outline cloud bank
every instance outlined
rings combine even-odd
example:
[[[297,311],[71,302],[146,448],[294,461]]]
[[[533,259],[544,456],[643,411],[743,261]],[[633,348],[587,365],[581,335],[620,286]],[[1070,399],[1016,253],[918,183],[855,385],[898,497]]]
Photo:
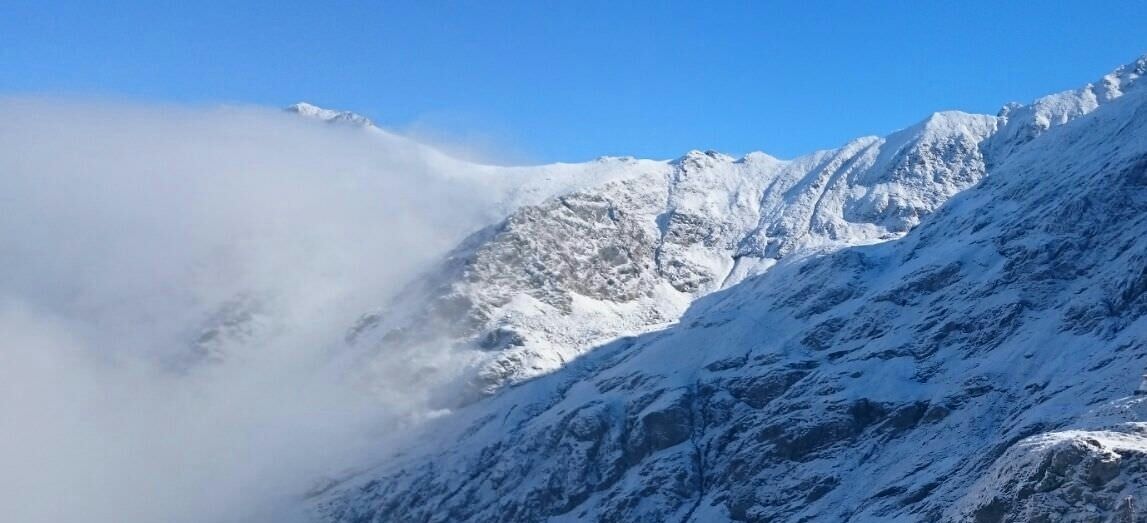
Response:
[[[466,233],[479,227],[496,195],[452,161],[402,137],[345,126],[329,125],[262,108],[195,108],[21,98],[0,100],[0,407],[0,514],[11,521],[241,521],[297,518],[293,502],[320,477],[356,463],[385,447],[397,428],[425,410],[426,390],[360,386],[338,344],[357,315],[380,303]],[[403,357],[374,376],[405,376],[414,363]],[[439,365],[449,354],[425,354],[426,361]]]

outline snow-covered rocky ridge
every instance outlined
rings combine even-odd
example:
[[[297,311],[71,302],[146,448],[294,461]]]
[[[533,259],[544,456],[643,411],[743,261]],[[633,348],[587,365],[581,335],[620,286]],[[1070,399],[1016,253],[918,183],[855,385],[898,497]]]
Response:
[[[569,311],[599,289],[664,289],[699,298],[670,328],[607,342],[553,372],[509,388],[427,425],[422,442],[374,469],[346,478],[312,500],[318,514],[333,521],[739,520],[744,521],[1030,521],[1110,521],[1143,504],[1141,408],[1130,396],[1145,368],[1147,293],[1147,91],[1135,85],[1147,69],[1147,56],[1093,85],[1006,110],[997,118],[942,114],[893,138],[860,140],[837,150],[786,163],[762,157],[737,160],[695,153],[673,163],[663,196],[658,184],[621,182],[524,209],[457,252],[463,268],[490,264],[494,293],[506,288],[559,310],[565,292]],[[569,276],[536,274],[534,287],[515,281],[516,255],[583,248],[584,268],[574,263]],[[624,259],[640,261],[611,285],[593,284],[613,246],[630,248]],[[661,206],[690,179],[704,181],[696,196]],[[745,259],[778,260],[768,271],[733,269]],[[483,286],[460,269],[444,287]],[[722,172],[752,169],[767,181]],[[824,168],[798,171],[801,160]],[[506,339],[528,336],[510,326]]]
[[[475,234],[392,305],[364,317],[348,336],[355,344],[393,354],[394,347],[443,342],[472,352],[479,368],[476,385],[486,392],[556,369],[594,345],[621,335],[635,334],[675,321],[694,299],[760,273],[783,258],[898,238],[955,193],[976,183],[985,175],[985,161],[980,145],[997,130],[998,118],[950,112],[935,114],[923,122],[885,138],[865,137],[842,146],[785,162],[757,152],[738,160],[718,153],[693,151],[674,161],[646,164],[631,174],[519,208],[506,219]],[[632,160],[605,160],[625,164],[642,165]],[[592,162],[581,169],[602,168]]]
[[[864,137],[840,147],[784,162],[759,152],[736,159],[714,152],[693,151],[668,163],[608,158],[586,164],[517,169],[514,177],[496,167],[481,167],[490,179],[518,179],[533,198],[515,198],[498,209],[513,214],[474,235],[391,303],[363,315],[347,336],[368,357],[374,350],[392,358],[396,350],[423,351],[426,344],[452,346],[475,368],[472,387],[483,393],[557,369],[589,348],[620,335],[632,335],[675,322],[694,299],[765,271],[780,259],[899,238],[954,194],[979,182],[992,162],[999,162],[1039,134],[1119,97],[1139,77],[1134,63],[1080,89],[1048,96],[1028,106],[1008,105],[995,117],[954,112],[937,113],[922,122],[884,138]],[[567,182],[556,188],[535,189],[530,169],[552,169],[560,166]]]
[[[301,116],[331,123],[342,123],[363,126],[373,126],[373,122],[369,119],[356,113],[348,111],[338,111],[327,109],[305,102],[300,102],[286,107],[285,110]]]

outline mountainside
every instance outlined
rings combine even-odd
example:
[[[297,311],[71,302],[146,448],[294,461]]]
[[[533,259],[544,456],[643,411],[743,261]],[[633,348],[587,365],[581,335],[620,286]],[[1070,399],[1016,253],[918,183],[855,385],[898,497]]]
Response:
[[[418,285],[432,290],[428,303],[404,303],[408,310],[367,317],[351,337],[354,343],[378,347],[450,328],[446,339],[474,345],[482,389],[498,393],[427,424],[418,442],[383,464],[342,479],[311,500],[317,514],[331,521],[875,521],[1123,521],[1143,510],[1143,401],[1133,396],[1147,356],[1147,92],[1135,83],[1147,70],[1146,56],[1084,88],[1047,97],[1027,106],[1007,106],[996,118],[946,112],[885,139],[868,138],[786,163],[760,154],[739,160],[697,152],[628,177],[525,207],[470,239]],[[660,331],[601,341],[673,320],[681,320]]]

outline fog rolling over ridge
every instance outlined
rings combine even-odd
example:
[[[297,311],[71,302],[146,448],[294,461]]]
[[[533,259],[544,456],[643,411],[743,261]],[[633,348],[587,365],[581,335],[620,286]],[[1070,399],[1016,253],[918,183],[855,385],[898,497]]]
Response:
[[[885,137],[870,136],[785,161],[757,151],[737,159],[714,151],[690,151],[671,161],[607,157],[579,164],[503,167],[466,162],[377,127],[359,115],[299,103],[287,110],[241,107],[198,108],[30,98],[0,99],[0,472],[0,516],[18,521],[674,521],[1088,521],[1126,513],[1126,497],[1147,496],[1147,400],[1134,393],[1147,340],[1147,220],[1147,97],[1147,55],[1085,85],[986,115],[941,111]]]
[[[354,319],[483,221],[499,197],[489,185],[451,171],[457,163],[400,137],[301,118],[275,109],[236,107],[211,109],[50,99],[0,99],[0,400],[0,512],[8,521],[246,521],[274,516],[327,472],[352,464],[364,449],[379,450],[396,431],[397,420],[417,418],[425,409],[424,389],[367,387],[336,348]],[[443,366],[441,355],[425,354],[370,369],[377,384],[422,366]]]

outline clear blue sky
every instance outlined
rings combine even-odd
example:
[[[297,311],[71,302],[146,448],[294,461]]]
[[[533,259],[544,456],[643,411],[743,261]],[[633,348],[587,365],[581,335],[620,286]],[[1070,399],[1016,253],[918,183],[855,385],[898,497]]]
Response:
[[[691,149],[715,149],[737,154],[760,149],[784,158],[836,145],[856,136],[887,133],[944,108],[993,113],[1004,103],[1081,85],[1147,51],[1147,1],[1003,2],[997,1],[873,2],[633,2],[539,1],[525,2],[155,1],[149,2],[0,0],[0,94],[78,95],[202,104],[234,102],[281,106],[300,100],[366,114],[385,126],[444,141],[494,149],[527,161],[577,161],[610,154],[669,159]]]

